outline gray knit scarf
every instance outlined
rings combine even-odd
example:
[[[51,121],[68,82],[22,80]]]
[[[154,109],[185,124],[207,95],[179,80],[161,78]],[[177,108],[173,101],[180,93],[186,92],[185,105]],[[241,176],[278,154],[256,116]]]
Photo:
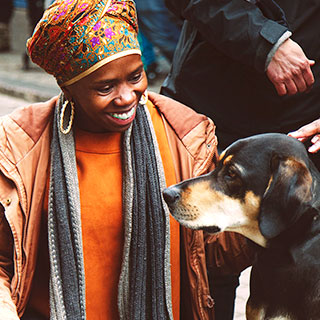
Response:
[[[165,187],[164,171],[156,138],[149,112],[145,106],[140,105],[137,109],[137,114],[133,124],[124,134],[123,141],[123,213],[125,224],[125,239],[121,272],[118,291],[118,303],[120,320],[163,320],[172,319],[170,259],[170,235],[169,212],[163,200],[161,192]],[[77,320],[86,319],[85,292],[85,281],[82,242],[80,202],[74,141],[72,131],[65,135],[59,130],[60,112],[63,100],[62,95],[55,112],[51,150],[51,166],[49,196],[48,229],[50,265],[50,320]]]

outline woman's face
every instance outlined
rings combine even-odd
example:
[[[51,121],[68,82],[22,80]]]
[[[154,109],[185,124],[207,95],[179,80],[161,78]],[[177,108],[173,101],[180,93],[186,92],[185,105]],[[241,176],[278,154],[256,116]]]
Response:
[[[140,55],[136,54],[125,56],[108,63],[82,79],[71,85],[63,89],[67,98],[75,103],[75,124],[81,129],[92,132],[121,132],[126,130],[134,120],[137,106],[142,95],[147,88],[147,81]]]

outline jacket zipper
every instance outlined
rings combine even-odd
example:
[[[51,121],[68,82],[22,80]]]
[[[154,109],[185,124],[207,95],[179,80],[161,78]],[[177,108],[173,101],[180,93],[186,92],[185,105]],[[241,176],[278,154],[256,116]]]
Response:
[[[200,273],[198,265],[199,265],[199,262],[196,256],[196,249],[192,249],[193,255],[193,264],[196,271],[197,277],[197,292],[199,308],[201,319],[205,320],[207,318],[206,317],[203,311],[203,307],[202,294],[200,286]],[[206,159],[204,167],[199,174],[200,175],[204,173],[210,168],[210,164],[215,154],[214,149],[217,145],[216,140],[215,140],[211,142],[213,143],[207,143],[207,148],[212,148],[212,149],[207,159]],[[214,302],[213,298],[211,297],[211,298],[213,300],[213,304]]]

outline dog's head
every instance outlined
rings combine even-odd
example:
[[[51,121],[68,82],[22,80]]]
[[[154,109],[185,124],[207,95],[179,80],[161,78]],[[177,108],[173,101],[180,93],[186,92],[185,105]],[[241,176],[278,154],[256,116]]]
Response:
[[[215,170],[208,174],[184,181],[168,188],[164,192],[164,197],[174,218],[186,227],[194,229],[203,229],[209,232],[232,231],[240,233],[261,245],[266,246],[267,240],[277,236],[296,221],[302,214],[312,198],[312,191],[313,179],[309,168],[313,166],[302,143],[283,134],[262,134],[239,140],[226,149],[221,155]]]

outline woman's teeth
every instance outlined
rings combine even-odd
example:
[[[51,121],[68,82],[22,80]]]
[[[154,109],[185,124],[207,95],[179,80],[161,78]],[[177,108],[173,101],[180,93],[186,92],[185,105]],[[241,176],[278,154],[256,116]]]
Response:
[[[118,119],[125,120],[126,120],[133,116],[133,115],[135,111],[135,107],[133,107],[129,112],[125,113],[110,113],[111,116]]]

